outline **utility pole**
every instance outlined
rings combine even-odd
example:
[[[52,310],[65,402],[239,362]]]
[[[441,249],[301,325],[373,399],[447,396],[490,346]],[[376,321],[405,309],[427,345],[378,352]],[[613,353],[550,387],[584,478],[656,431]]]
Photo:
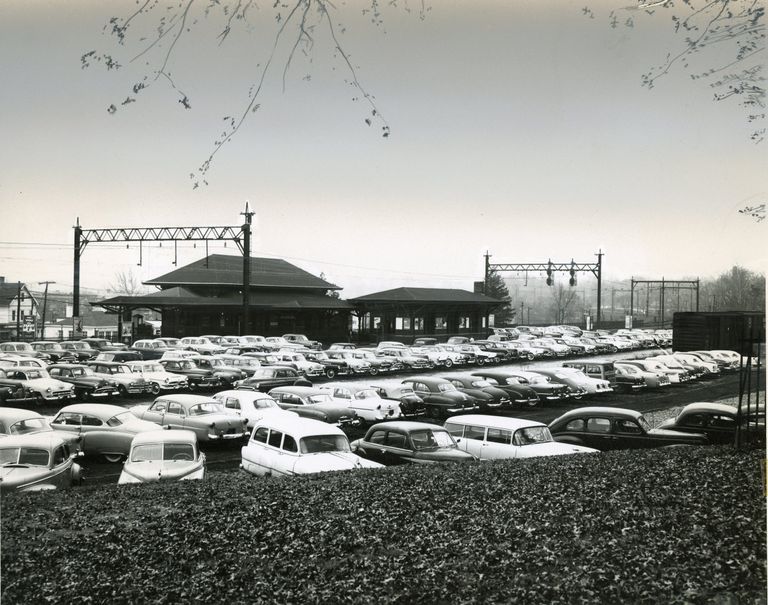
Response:
[[[42,324],[40,336],[41,340],[45,340],[45,328],[46,314],[47,300],[48,288],[49,284],[55,284],[55,281],[46,281],[42,282],[38,282],[38,285],[45,285],[44,295],[44,299],[42,315]]]
[[[21,297],[22,293],[20,280],[17,284],[17,302],[16,325],[16,336],[17,340],[21,340],[20,339],[21,330],[20,332]]]
[[[241,335],[245,335],[249,334],[249,316],[250,282],[250,259],[251,227],[252,219],[254,212],[250,211],[248,202],[246,201],[245,209],[243,213],[239,213],[245,217],[245,222],[242,226],[243,242],[243,287]]]

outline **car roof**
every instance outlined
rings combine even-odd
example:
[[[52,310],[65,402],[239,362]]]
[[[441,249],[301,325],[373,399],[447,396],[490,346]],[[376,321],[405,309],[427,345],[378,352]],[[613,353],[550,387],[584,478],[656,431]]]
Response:
[[[643,416],[641,412],[623,408],[600,406],[587,406],[568,411],[557,419],[558,420],[566,418],[583,416],[588,415],[597,415],[620,416],[636,418]]]
[[[0,407],[0,420],[7,422],[16,422],[20,420],[35,418],[45,418],[37,412],[23,409]]]
[[[244,389],[238,389],[236,390],[232,390],[220,391],[214,394],[214,396],[235,397],[239,399],[254,401],[260,399],[267,399],[274,400],[266,393]]]
[[[289,367],[290,366],[276,365],[272,365],[268,366],[263,366],[256,371],[265,370],[270,370],[268,371],[277,370],[290,370],[296,372],[295,368]]]
[[[108,419],[120,413],[128,411],[128,409],[117,405],[97,403],[82,403],[78,404],[74,404],[63,407],[59,412],[76,413],[87,414],[99,417],[104,419]]]
[[[317,420],[301,417],[297,415],[286,414],[266,417],[258,421],[253,428],[264,427],[276,429],[288,433],[295,438],[318,435],[340,435],[345,436],[345,433],[339,428],[331,424]]]
[[[88,361],[87,365],[104,365],[110,367],[118,366],[122,366],[126,365],[126,362],[105,361],[101,360]],[[108,354],[116,354],[122,352],[116,351],[109,351]]]
[[[55,368],[64,368],[68,369],[81,368],[85,368],[86,366],[76,363],[55,363],[57,364],[52,364],[45,369],[49,370]]]
[[[378,423],[370,427],[368,431],[369,432],[374,429],[389,429],[410,432],[417,430],[432,429],[445,430],[442,425],[413,421],[388,421],[383,423]]]
[[[286,386],[280,386],[270,389],[270,393],[274,391],[290,393],[301,395],[323,394],[328,395],[328,392],[317,387],[303,386],[296,386],[288,385]]]
[[[414,377],[410,377],[403,380],[402,383],[406,384],[414,382],[421,382],[428,385],[434,385],[441,384],[450,383],[450,381],[444,378],[424,376],[418,376]]]
[[[374,388],[374,387],[366,385],[357,385],[348,383],[340,382],[327,382],[329,383],[324,383],[318,388],[341,388],[348,389],[351,393],[356,393],[363,390],[370,390]]]
[[[0,439],[0,448],[25,447],[34,447],[50,449],[66,443],[65,437],[56,431],[45,431],[45,432],[8,436]]]
[[[731,405],[713,402],[695,402],[687,405],[681,410],[681,413],[710,412],[719,413],[724,413],[736,416],[738,411],[737,407]],[[765,405],[761,405],[757,407],[751,405],[748,410],[743,404],[742,409],[742,413],[744,414],[762,411],[765,412]]]
[[[138,433],[132,440],[132,447],[143,444],[165,442],[197,444],[197,438],[193,431],[180,429],[159,429]]]
[[[169,394],[157,397],[154,401],[161,400],[179,403],[186,406],[189,406],[201,403],[219,403],[211,397],[203,395],[187,394]]]
[[[464,415],[454,416],[447,419],[445,423],[466,424],[478,425],[493,428],[516,430],[520,428],[546,426],[544,423],[533,420],[508,417],[495,416],[478,414],[468,414]]]

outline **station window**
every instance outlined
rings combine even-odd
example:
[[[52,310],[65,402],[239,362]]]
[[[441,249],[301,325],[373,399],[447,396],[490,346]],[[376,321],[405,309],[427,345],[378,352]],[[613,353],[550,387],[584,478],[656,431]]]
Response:
[[[442,316],[439,316],[435,318],[435,329],[438,330],[444,330],[448,327],[447,326],[446,318]]]
[[[413,326],[414,330],[419,331],[423,331],[424,329],[424,318],[422,317],[416,317],[414,318],[413,319]]]

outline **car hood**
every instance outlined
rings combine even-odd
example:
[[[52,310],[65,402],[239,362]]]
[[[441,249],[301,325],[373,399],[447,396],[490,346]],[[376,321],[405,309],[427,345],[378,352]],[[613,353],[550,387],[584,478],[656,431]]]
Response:
[[[471,454],[460,449],[452,447],[445,447],[431,450],[420,450],[414,453],[413,462],[442,462],[467,461],[476,460],[477,458]]]
[[[142,482],[152,482],[178,480],[198,470],[202,467],[202,461],[178,461],[166,460],[162,461],[152,460],[153,461],[131,462],[125,462],[119,482],[125,482],[124,474],[131,475]]]
[[[360,468],[381,468],[381,464],[362,458],[350,452],[326,452],[301,456],[294,465],[293,472],[296,474],[303,474],[347,470],[352,470]]]
[[[46,467],[31,465],[9,465],[0,467],[0,488],[3,492],[10,491],[22,488],[28,484],[42,480],[51,474],[51,470]]]
[[[599,453],[599,450],[583,446],[552,441],[548,442],[521,446],[518,450],[518,458],[524,458],[566,455],[580,453]]]

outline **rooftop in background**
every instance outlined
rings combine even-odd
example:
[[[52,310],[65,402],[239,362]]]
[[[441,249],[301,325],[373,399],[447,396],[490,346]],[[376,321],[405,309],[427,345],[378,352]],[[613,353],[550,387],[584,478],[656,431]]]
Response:
[[[162,287],[203,285],[208,286],[220,286],[243,287],[243,256],[213,254],[164,275],[145,282],[148,285],[154,285]],[[282,259],[250,257],[250,287],[255,288],[298,288],[332,290],[342,290],[340,287],[325,281]]]
[[[420,288],[402,287],[370,294],[348,300],[353,303],[364,302],[430,302],[443,303],[447,302],[468,303],[477,303],[498,304],[503,301],[481,294],[477,294],[466,290],[456,289],[430,288]]]

